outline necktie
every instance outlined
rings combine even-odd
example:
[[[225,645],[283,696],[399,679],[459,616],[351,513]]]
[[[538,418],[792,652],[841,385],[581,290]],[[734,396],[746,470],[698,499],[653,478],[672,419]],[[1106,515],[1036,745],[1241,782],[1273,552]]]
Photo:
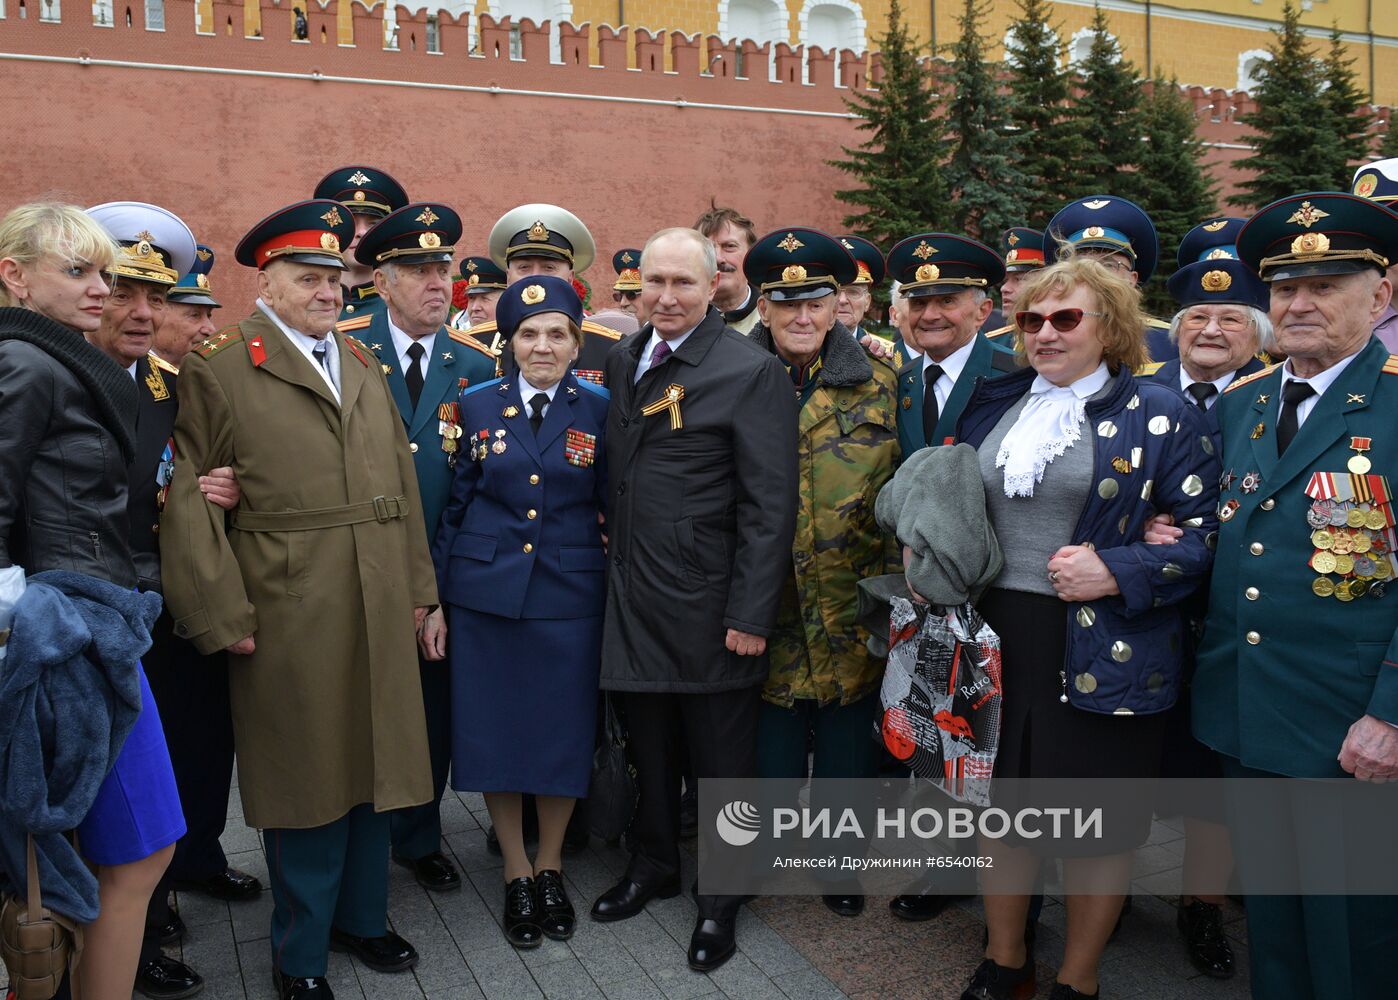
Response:
[[[418,404],[424,384],[424,379],[421,367],[421,361],[426,351],[419,342],[413,342],[406,352],[410,362],[404,372],[404,376],[411,404],[415,411]]]
[[[1187,391],[1194,399],[1196,403],[1201,410],[1207,409],[1208,400],[1217,393],[1217,387],[1211,382],[1194,382],[1187,387]]]
[[[928,446],[936,443],[933,438],[939,418],[939,410],[936,395],[934,389],[936,382],[944,375],[941,367],[935,364],[929,364],[923,369],[924,389],[924,397],[922,413],[922,425],[924,441]]]
[[[328,345],[324,339],[318,341],[312,350],[316,360],[327,374],[329,374],[328,359]]]
[[[1284,453],[1298,432],[1299,426],[1298,411],[1300,403],[1316,393],[1309,383],[1297,381],[1288,381],[1283,389],[1283,401],[1277,425],[1277,444],[1279,457]]]
[[[669,358],[672,352],[669,345],[666,341],[661,340],[654,349],[649,367],[648,366],[647,371],[652,370],[663,364],[665,360]]]
[[[545,407],[549,404],[549,398],[546,393],[538,392],[529,399],[529,405],[531,412],[529,419],[531,429],[537,439],[543,420]]]

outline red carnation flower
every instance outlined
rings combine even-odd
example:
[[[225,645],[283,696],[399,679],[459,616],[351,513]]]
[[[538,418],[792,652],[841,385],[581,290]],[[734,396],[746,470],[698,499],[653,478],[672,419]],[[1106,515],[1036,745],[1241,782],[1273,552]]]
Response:
[[[468,299],[467,290],[469,286],[465,279],[459,279],[453,282],[452,291],[452,306],[458,310],[463,310],[467,307]]]

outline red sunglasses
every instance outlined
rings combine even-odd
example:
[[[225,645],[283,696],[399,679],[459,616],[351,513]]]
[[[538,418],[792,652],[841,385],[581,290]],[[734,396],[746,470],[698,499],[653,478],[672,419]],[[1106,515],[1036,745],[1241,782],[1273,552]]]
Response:
[[[1023,332],[1033,334],[1040,332],[1046,320],[1059,332],[1068,332],[1078,327],[1084,316],[1102,317],[1103,313],[1083,310],[1075,308],[1057,310],[1048,316],[1034,311],[1022,311],[1015,314],[1016,323]]]

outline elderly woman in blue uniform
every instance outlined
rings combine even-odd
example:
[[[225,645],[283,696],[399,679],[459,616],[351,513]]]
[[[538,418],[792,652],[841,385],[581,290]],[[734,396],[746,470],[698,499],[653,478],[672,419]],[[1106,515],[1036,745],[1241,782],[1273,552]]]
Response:
[[[594,741],[603,606],[605,557],[601,524],[606,492],[604,441],[608,393],[569,372],[582,346],[582,306],[568,279],[534,274],[511,284],[498,303],[497,324],[509,341],[517,370],[508,377],[469,388],[458,401],[459,451],[451,498],[437,534],[434,559],[450,625],[453,714],[452,787],[483,792],[504,856],[506,938],[518,948],[535,948],[545,936],[564,941],[573,933],[574,912],[561,877],[561,848],[575,800],[587,794]],[[526,854],[522,830],[523,793],[536,796],[540,843],[532,864]]]

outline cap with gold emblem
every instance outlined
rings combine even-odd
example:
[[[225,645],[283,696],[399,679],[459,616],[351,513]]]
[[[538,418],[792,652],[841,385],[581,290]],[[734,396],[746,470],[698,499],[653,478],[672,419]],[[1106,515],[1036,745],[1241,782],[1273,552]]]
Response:
[[[1355,174],[1352,186],[1352,193],[1365,198],[1383,203],[1398,212],[1398,158],[1389,158],[1370,162],[1360,167]]]
[[[1046,231],[1046,239],[1054,244],[1053,259],[1062,257],[1066,248],[1082,251],[1095,251],[1121,254],[1131,260],[1139,285],[1144,285],[1155,272],[1159,251],[1158,235],[1151,219],[1139,206],[1125,198],[1103,194],[1076,200],[1063,208],[1051,219]]]
[[[1385,270],[1398,256],[1398,216],[1379,202],[1348,193],[1316,192],[1283,198],[1263,208],[1243,226],[1237,237],[1238,256],[1258,273],[1264,282],[1304,277],[1353,273],[1369,269]]]
[[[507,278],[504,270],[495,264],[488,256],[469,256],[464,258],[460,266],[461,277],[466,281],[468,295],[494,291],[503,291],[507,285]]]
[[[617,281],[612,285],[614,291],[641,291],[641,281],[639,268],[640,264],[641,250],[633,248],[625,248],[613,254],[612,265],[618,276]]]
[[[554,205],[534,203],[517,207],[504,215],[491,230],[488,241],[488,253],[498,266],[505,267],[514,257],[540,257],[560,260],[568,263],[576,273],[585,270],[595,258],[595,244],[589,231],[579,218],[566,210]]]
[[[459,215],[447,206],[435,203],[412,203],[391,213],[362,235],[355,249],[354,257],[360,264],[374,267],[388,263],[450,262],[453,258],[455,244],[460,238],[463,226]]]
[[[875,287],[882,283],[886,275],[887,269],[884,255],[875,244],[868,240],[854,235],[846,235],[838,237],[839,242],[846,248],[855,259],[857,271],[853,284]]]
[[[339,168],[330,172],[316,186],[313,197],[338,201],[353,213],[382,218],[407,205],[409,199],[403,187],[384,171],[368,166],[353,165]]]
[[[1004,281],[1005,269],[1002,259],[989,246],[967,237],[943,233],[923,233],[904,239],[894,246],[888,256],[889,275],[899,283],[899,294],[911,298],[950,294],[970,288],[990,289]]]
[[[167,293],[167,301],[174,303],[207,306],[218,308],[222,305],[214,298],[209,277],[215,262],[214,252],[208,246],[198,245],[195,252],[195,260],[189,273],[183,276]]]
[[[565,315],[578,327],[583,323],[583,306],[570,280],[554,275],[532,275],[523,278],[510,285],[500,299],[496,311],[496,326],[499,332],[507,338],[513,335],[521,322],[533,315],[549,312],[557,312]]]
[[[839,239],[814,229],[794,227],[774,231],[761,238],[748,250],[743,263],[744,276],[765,296],[774,301],[791,301],[818,298],[838,291],[842,286],[856,283],[858,268],[854,257]]]
[[[1236,243],[1238,234],[1247,220],[1241,217],[1216,217],[1193,227],[1181,240],[1177,253],[1177,266],[1182,267],[1200,261],[1238,258]]]
[[[235,259],[243,265],[260,269],[277,260],[289,260],[294,262],[346,269],[342,250],[354,237],[354,224],[350,213],[336,200],[314,199],[293,204],[276,211],[259,222],[244,236],[235,249]]]
[[[86,213],[106,229],[118,244],[119,250],[109,270],[112,275],[171,286],[191,270],[196,259],[196,244],[193,234],[181,219],[164,208],[146,203],[124,201],[106,203],[86,209]]]
[[[1039,269],[1045,266],[1044,243],[1044,235],[1041,231],[1025,227],[1012,227],[1001,232],[1000,244],[1007,274]]]

